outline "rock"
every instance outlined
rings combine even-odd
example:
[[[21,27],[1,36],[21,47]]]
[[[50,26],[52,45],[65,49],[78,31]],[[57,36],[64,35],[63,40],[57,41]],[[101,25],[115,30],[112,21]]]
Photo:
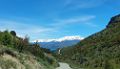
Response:
[[[113,17],[112,17],[110,21],[106,27],[108,28],[111,27],[116,26],[117,23],[120,23],[120,14],[118,15],[117,15]]]

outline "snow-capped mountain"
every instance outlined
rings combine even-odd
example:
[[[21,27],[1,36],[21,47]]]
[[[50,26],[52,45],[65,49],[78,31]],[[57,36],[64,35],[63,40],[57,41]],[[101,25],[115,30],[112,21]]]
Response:
[[[61,38],[55,39],[43,39],[35,40],[34,42],[38,41],[38,43],[39,43],[41,47],[46,48],[51,50],[55,50],[59,48],[64,48],[62,47],[71,46],[76,44],[81,40],[85,38],[78,36],[66,36]]]
[[[81,40],[85,38],[78,36],[66,36],[61,38],[55,39],[40,39],[32,41],[35,42],[37,41],[38,42],[54,42],[52,41],[56,42],[60,42],[68,40]]]

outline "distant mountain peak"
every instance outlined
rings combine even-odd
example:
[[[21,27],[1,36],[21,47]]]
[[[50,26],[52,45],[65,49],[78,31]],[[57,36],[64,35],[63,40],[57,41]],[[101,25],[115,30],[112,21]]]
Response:
[[[81,40],[85,38],[78,36],[66,36],[61,38],[55,39],[40,39],[32,41],[35,42],[37,41],[40,42],[60,42],[68,40]]]

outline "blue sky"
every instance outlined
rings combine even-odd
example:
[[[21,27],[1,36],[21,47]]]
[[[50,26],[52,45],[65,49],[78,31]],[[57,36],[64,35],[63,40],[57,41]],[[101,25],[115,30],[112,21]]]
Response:
[[[105,27],[108,23],[111,17],[115,15],[120,14],[120,0],[0,0],[0,30],[7,30],[5,29],[11,30],[15,30],[19,36],[23,36],[28,35],[30,38],[30,40],[41,39],[49,39],[58,38],[66,36],[75,36],[86,37],[105,28]]]

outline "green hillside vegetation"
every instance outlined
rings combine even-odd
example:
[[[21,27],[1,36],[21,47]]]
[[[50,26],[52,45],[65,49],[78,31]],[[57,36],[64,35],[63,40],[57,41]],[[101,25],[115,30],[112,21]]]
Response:
[[[103,30],[88,37],[78,43],[77,45],[70,47],[63,48],[61,52],[62,55],[57,55],[57,59],[58,57],[60,61],[64,61],[70,64],[73,68],[74,69],[81,69],[79,68],[88,69],[120,69],[120,15],[118,15],[113,17],[112,17],[109,23],[104,30]]]
[[[6,30],[6,31],[1,32],[0,30],[0,69],[56,69],[54,68],[58,66],[57,60],[56,62],[55,58],[51,55],[51,53],[48,49],[40,48],[39,44],[37,44],[37,42],[34,44],[30,44],[29,42],[29,38],[27,37],[23,38],[16,36],[16,32],[14,31],[9,32],[9,31]]]

